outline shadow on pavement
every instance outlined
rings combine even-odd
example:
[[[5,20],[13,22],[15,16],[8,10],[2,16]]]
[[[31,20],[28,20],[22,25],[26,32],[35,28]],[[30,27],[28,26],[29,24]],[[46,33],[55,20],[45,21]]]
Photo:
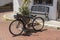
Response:
[[[19,35],[20,36],[31,36],[33,32],[34,33],[41,32],[48,30],[46,29],[44,29],[40,31],[35,31],[32,29],[28,29],[28,31],[23,34]],[[17,36],[12,36],[15,37]]]

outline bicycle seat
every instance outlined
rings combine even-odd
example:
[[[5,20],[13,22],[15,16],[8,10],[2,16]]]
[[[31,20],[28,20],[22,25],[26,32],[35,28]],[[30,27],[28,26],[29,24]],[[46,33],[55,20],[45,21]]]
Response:
[[[32,17],[36,17],[38,15],[31,15]]]

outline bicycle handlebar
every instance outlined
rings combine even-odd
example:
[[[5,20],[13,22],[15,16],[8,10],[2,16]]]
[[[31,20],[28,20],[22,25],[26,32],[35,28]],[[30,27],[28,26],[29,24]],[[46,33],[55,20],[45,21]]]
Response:
[[[13,16],[17,19],[25,17],[26,18],[32,18],[38,16],[36,15],[24,15],[24,16],[20,14],[16,13],[18,14]]]

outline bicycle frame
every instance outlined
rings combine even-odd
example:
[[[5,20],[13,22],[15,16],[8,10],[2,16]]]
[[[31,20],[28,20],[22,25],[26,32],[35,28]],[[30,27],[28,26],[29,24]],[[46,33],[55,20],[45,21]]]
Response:
[[[19,14],[18,14],[14,16],[16,20],[22,20],[26,26],[27,22],[28,18],[30,20],[35,18],[36,16],[37,15],[33,15],[25,16],[26,15],[23,16]]]
[[[44,26],[44,19],[40,17],[36,17],[36,15],[30,15],[30,16],[23,16],[19,14],[13,16],[14,16],[16,20],[13,21],[10,23],[10,25],[9,25],[9,30],[12,35],[17,36],[20,35],[24,31],[26,32],[27,31],[27,29],[30,29],[31,26],[35,31],[41,31],[43,29]],[[14,30],[14,32],[11,30],[12,27],[15,27],[14,25],[11,25],[18,21],[17,27],[16,28],[19,29],[18,31],[20,31],[20,32],[18,32],[18,34],[17,33],[15,34],[14,32],[16,31]],[[42,26],[41,25],[39,26],[39,23],[37,22],[37,23],[35,23],[36,22],[36,19],[41,19],[42,20]],[[28,24],[26,21],[27,21],[27,19],[30,19]],[[20,30],[20,27],[22,27],[22,30]],[[36,27],[39,27],[38,29]],[[20,24],[22,24],[22,26]],[[31,21],[32,18],[32,21]],[[26,26],[26,25],[28,25]],[[38,23],[38,24],[37,24]],[[19,25],[19,26],[18,25]],[[37,26],[36,25],[37,25]],[[40,26],[41,26],[41,27]],[[17,27],[18,27],[18,28]]]
[[[27,20],[31,21],[31,18],[32,20],[36,17],[30,16],[24,16],[20,19],[25,23],[23,24],[27,25]],[[31,22],[31,23],[32,23],[33,22]]]

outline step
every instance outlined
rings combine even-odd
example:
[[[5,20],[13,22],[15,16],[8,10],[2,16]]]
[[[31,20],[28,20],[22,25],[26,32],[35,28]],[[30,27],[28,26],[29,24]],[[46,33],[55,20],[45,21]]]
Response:
[[[46,21],[45,24],[46,27],[58,28],[60,29],[60,21],[50,20],[51,21]]]

